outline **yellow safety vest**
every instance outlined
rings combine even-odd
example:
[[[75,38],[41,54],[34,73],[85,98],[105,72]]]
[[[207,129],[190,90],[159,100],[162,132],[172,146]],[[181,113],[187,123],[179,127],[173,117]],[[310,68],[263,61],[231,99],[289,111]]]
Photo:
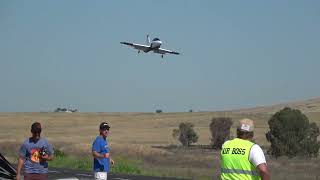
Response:
[[[255,166],[249,161],[249,157],[250,151],[254,143],[250,142],[250,141],[237,138],[234,139],[226,142],[225,142],[222,147],[221,154],[221,179],[224,180],[259,180],[261,179],[259,174],[257,171]]]

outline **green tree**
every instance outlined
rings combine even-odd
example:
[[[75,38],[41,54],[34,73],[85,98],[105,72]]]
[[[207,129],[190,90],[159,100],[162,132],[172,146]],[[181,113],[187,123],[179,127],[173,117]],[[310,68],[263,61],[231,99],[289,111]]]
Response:
[[[314,122],[310,124],[308,119],[301,111],[287,107],[272,115],[268,122],[270,131],[266,133],[266,139],[272,144],[268,152],[272,155],[276,157],[283,156],[285,155],[289,157],[300,156],[313,157],[317,157],[320,146],[320,142],[316,139],[320,135],[319,128]]]
[[[232,118],[224,117],[219,117],[217,118],[212,118],[209,128],[210,128],[211,136],[211,141],[212,147],[217,149],[221,149],[222,145],[226,140],[230,139],[230,129],[233,123],[232,120]]]
[[[180,129],[174,129],[172,134],[174,138],[178,138],[178,139],[182,144],[182,145],[187,147],[190,146],[191,143],[196,143],[198,139],[198,135],[196,133],[193,128],[195,126],[191,123],[187,123],[189,122],[185,123],[180,123],[179,128]]]

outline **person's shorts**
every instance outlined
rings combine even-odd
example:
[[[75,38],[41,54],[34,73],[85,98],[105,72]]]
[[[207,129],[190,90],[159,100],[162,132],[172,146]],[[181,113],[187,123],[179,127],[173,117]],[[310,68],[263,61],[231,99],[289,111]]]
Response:
[[[24,180],[36,180],[34,179],[39,180],[48,180],[48,174],[38,174],[34,173],[28,174],[29,173],[24,173]]]
[[[107,180],[107,172],[95,172],[94,174],[95,180]]]

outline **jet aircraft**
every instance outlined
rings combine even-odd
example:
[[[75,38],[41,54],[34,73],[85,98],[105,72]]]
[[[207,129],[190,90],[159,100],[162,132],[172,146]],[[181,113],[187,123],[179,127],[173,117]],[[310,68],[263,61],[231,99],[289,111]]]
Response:
[[[119,42],[122,44],[127,45],[133,47],[133,48],[138,50],[138,54],[139,53],[142,51],[146,53],[153,51],[155,53],[161,54],[162,59],[165,53],[166,55],[166,53],[179,55],[180,53],[175,51],[164,49],[159,47],[162,45],[162,41],[158,38],[154,38],[151,42],[148,34],[147,36],[147,45],[133,43],[127,42]]]

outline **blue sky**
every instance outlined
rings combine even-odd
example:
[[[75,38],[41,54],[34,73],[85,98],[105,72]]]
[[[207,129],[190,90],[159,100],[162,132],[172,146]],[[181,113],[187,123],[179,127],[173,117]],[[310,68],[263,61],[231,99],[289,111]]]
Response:
[[[320,96],[319,70],[320,64],[320,10],[320,1],[313,0],[307,1],[222,1],[164,0],[160,1],[150,0],[83,1],[79,0],[57,1],[38,0],[28,1],[2,0],[0,4],[0,112],[28,112],[51,111],[58,107],[76,108],[83,112],[154,112],[156,108],[168,112],[187,111],[191,108],[195,111],[210,111],[259,106],[312,98]],[[163,41],[163,48],[179,51],[182,55],[166,55],[163,60],[158,54],[144,54],[120,44],[120,40],[145,44],[146,33]]]

